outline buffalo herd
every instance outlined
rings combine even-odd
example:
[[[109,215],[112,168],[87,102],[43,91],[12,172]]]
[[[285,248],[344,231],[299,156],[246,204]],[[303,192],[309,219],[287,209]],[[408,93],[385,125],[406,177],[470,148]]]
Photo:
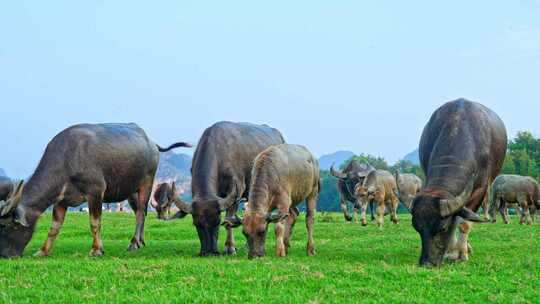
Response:
[[[540,207],[540,187],[533,178],[511,175],[499,175],[507,150],[507,136],[505,126],[496,113],[478,103],[460,99],[447,103],[435,111],[424,130],[420,142],[420,162],[426,178],[424,183],[417,175],[375,169],[367,163],[351,161],[341,171],[332,166],[330,173],[336,178],[342,210],[347,221],[353,221],[360,209],[362,225],[367,225],[366,213],[369,207],[372,219],[382,229],[385,215],[389,213],[392,223],[398,224],[397,206],[401,201],[412,215],[412,224],[421,239],[420,266],[439,267],[445,259],[468,260],[471,248],[468,238],[474,222],[495,221],[497,210],[508,223],[508,206],[520,211],[521,223],[532,224],[535,210]],[[270,222],[275,224],[276,255],[281,257],[287,254],[294,225],[300,213],[298,205],[306,201],[307,255],[315,255],[313,229],[316,205],[321,187],[319,166],[317,160],[306,147],[286,143],[282,134],[271,126],[246,123],[218,122],[205,130],[197,145],[192,164],[192,203],[185,202],[179,197],[175,184],[161,183],[154,191],[152,204],[161,220],[181,219],[190,214],[200,241],[200,256],[219,255],[218,238],[220,225],[227,229],[224,254],[235,254],[237,250],[233,229],[241,225],[247,241],[248,258],[265,256],[265,242]],[[163,149],[151,141],[143,130],[134,124],[80,124],[65,129],[50,141],[33,175],[24,182],[0,177],[0,257],[21,257],[33,234],[40,215],[52,206],[52,223],[46,240],[36,256],[48,256],[64,221],[67,210],[87,202],[93,239],[90,256],[102,256],[104,250],[100,235],[102,204],[127,200],[136,217],[135,231],[128,247],[131,252],[145,246],[144,225],[161,151],[190,146],[182,141]],[[174,204],[178,211],[171,217],[170,210]],[[240,218],[238,210],[243,203],[245,209]],[[478,215],[481,206],[484,211],[484,218]]]

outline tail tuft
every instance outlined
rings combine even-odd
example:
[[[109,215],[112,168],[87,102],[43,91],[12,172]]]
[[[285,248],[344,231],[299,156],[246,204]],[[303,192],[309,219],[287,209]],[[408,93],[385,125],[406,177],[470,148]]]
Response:
[[[189,148],[193,147],[191,144],[183,142],[177,142],[179,143],[175,143],[170,146],[166,148],[162,148],[161,146],[157,145],[156,145],[160,153],[161,152],[166,152],[176,148],[183,147]]]

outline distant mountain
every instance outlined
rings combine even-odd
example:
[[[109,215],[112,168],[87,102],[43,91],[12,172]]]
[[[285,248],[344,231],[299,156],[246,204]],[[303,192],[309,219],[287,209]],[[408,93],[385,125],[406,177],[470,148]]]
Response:
[[[7,176],[5,172],[1,167],[0,170],[0,176]]]
[[[329,170],[332,164],[335,163],[336,168],[339,168],[339,166],[349,159],[355,155],[353,152],[349,151],[339,151],[331,154],[325,155],[319,158],[319,165],[321,170]]]
[[[182,193],[190,193],[191,189],[191,164],[192,160],[191,156],[185,154],[169,151],[161,154],[158,169],[156,175],[156,183],[175,181],[177,186]]]
[[[419,150],[417,149],[412,152],[406,155],[403,159],[411,162],[416,165],[418,165],[420,164],[419,155]]]

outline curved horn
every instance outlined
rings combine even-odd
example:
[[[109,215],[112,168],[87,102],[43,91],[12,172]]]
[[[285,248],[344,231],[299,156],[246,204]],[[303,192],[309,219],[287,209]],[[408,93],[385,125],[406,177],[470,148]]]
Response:
[[[222,198],[218,200],[218,203],[221,211],[224,211],[232,206],[237,203],[237,190],[235,187],[234,191],[233,189],[226,198]]]
[[[0,217],[3,217],[10,213],[14,211],[21,200],[22,191],[24,186],[24,181],[20,180],[17,184],[13,189],[12,192],[10,192],[8,200],[5,202],[1,203],[0,208]]]
[[[173,198],[173,202],[177,207],[177,208],[185,213],[187,213],[191,214],[192,212],[192,205],[185,202],[178,196],[176,195],[175,194]]]
[[[441,216],[444,218],[454,214],[460,211],[465,205],[472,194],[475,178],[472,178],[471,182],[469,182],[465,190],[457,197],[446,199],[441,199],[439,203],[440,207]]]
[[[347,177],[347,175],[342,172],[338,171],[334,169],[334,162],[331,166],[330,170],[330,174],[335,177],[339,179],[346,179]]]

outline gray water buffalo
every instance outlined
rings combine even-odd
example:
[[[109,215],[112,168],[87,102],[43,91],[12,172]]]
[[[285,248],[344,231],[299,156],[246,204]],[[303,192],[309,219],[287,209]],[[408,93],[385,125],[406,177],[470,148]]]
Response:
[[[158,219],[164,220],[168,218],[170,214],[170,209],[173,203],[173,195],[175,187],[176,187],[175,182],[170,183],[160,183],[156,188],[154,192],[152,205],[155,209],[157,214]]]
[[[0,257],[20,257],[32,236],[38,219],[49,206],[53,205],[53,221],[46,241],[36,255],[41,256],[48,255],[63,223],[68,208],[77,206],[88,201],[93,242],[90,256],[99,256],[103,254],[103,247],[100,234],[102,202],[118,202],[127,199],[136,214],[136,225],[135,232],[128,249],[135,250],[144,245],[144,224],[148,203],[159,158],[159,152],[164,152],[177,147],[190,147],[185,143],[177,143],[164,150],[152,142],[141,128],[134,124],[81,124],[70,127],[61,132],[50,141],[34,173],[24,185],[20,183],[10,198],[0,204]]]
[[[399,203],[397,195],[397,187],[395,178],[390,172],[383,170],[376,170],[369,173],[361,184],[357,184],[354,191],[357,199],[361,206],[361,221],[363,226],[367,226],[366,217],[366,212],[368,204],[373,202],[377,205],[376,218],[377,227],[382,227],[384,224],[384,217],[387,204],[390,210],[391,219],[394,224],[398,224],[397,211]]]
[[[499,175],[493,183],[490,206],[489,210],[492,222],[496,222],[496,211],[499,210],[505,223],[509,224],[508,209],[508,205],[515,205],[515,209],[521,215],[520,222],[522,224],[532,224],[533,222],[534,213],[540,208],[540,187],[538,183],[534,178],[530,177],[515,175]]]
[[[420,265],[428,267],[437,267],[441,265],[446,254],[455,259],[467,260],[470,248],[468,238],[473,222],[484,222],[476,213],[483,201],[489,199],[489,189],[492,182],[498,175],[503,164],[507,148],[507,133],[503,122],[495,113],[483,105],[460,99],[444,105],[435,112],[424,129],[419,147],[421,164],[426,176],[426,184],[414,200],[412,206],[413,226],[420,235],[422,247]],[[460,224],[460,237],[458,242],[455,237],[455,231],[461,220],[465,220]]]
[[[396,172],[396,177],[395,175],[397,185],[399,200],[405,205],[407,209],[411,210],[411,206],[413,201],[415,197],[420,191],[422,187],[422,181],[419,177],[414,174],[406,173],[402,173]]]
[[[313,228],[317,199],[320,188],[320,181],[318,161],[305,147],[296,145],[283,144],[268,148],[259,154],[255,160],[252,173],[248,205],[242,221],[243,227],[243,232],[247,239],[250,258],[265,256],[265,243],[268,225],[270,223],[275,223],[276,244],[276,255],[280,257],[286,256],[290,243],[290,238],[294,225],[299,214],[297,207],[301,202],[306,201],[306,225],[308,233],[307,254],[311,256],[315,254],[315,247],[313,237]],[[277,214],[272,214],[272,210],[277,210]]]
[[[219,254],[217,247],[219,229],[221,221],[221,212],[227,210],[227,218],[232,219],[236,218],[237,202],[242,198],[248,198],[251,173],[255,157],[265,149],[271,146],[285,143],[280,131],[265,125],[257,125],[248,123],[218,122],[204,131],[195,152],[192,164],[192,184],[193,204],[181,208],[175,218],[180,218],[190,212],[200,240],[201,247],[199,255],[204,256]],[[236,253],[235,243],[231,226],[227,226],[227,239],[225,243],[225,254],[232,254]]]
[[[355,160],[351,160],[342,171],[336,170],[332,164],[330,171],[331,175],[338,179],[337,182],[337,186],[340,196],[340,205],[346,221],[354,221],[357,211],[361,208],[354,194],[354,190],[357,184],[361,184],[365,178],[370,172],[375,170],[375,168],[366,163]],[[349,214],[348,206],[349,202],[353,206],[352,210],[352,214]],[[371,217],[374,218],[373,213],[373,204],[370,204]]]

